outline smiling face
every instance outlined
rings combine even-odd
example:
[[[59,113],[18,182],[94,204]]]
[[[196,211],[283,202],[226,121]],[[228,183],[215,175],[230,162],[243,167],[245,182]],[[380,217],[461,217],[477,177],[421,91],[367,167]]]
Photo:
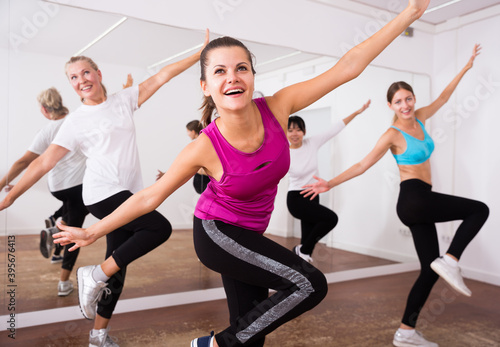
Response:
[[[302,146],[303,138],[305,134],[303,130],[297,125],[297,124],[293,123],[288,127],[287,133],[287,137],[290,143],[290,148],[299,148]]]
[[[100,70],[95,70],[90,64],[90,63],[84,60],[80,60],[67,65],[66,69],[66,73],[72,87],[84,102],[86,105],[95,105],[101,103],[105,100],[105,94],[101,84],[102,78]]]
[[[205,96],[211,96],[220,115],[221,110],[236,111],[240,110],[250,105],[254,90],[254,76],[251,63],[248,58],[248,54],[242,47],[233,46],[231,47],[222,47],[213,49],[209,52],[205,68],[205,80],[201,80],[201,86]]]
[[[402,120],[409,119],[414,117],[415,105],[416,99],[414,95],[411,91],[401,88],[393,95],[392,101],[387,104],[395,113],[398,118]]]

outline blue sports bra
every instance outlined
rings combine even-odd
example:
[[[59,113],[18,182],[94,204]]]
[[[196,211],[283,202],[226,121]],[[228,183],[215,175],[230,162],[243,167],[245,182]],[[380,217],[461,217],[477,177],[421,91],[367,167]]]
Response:
[[[401,154],[393,154],[396,161],[398,165],[415,165],[423,163],[428,160],[435,147],[432,139],[426,131],[421,121],[417,119],[424,133],[424,140],[420,140],[410,135],[396,127],[391,125],[391,127],[401,132],[405,139],[407,146],[406,151]]]

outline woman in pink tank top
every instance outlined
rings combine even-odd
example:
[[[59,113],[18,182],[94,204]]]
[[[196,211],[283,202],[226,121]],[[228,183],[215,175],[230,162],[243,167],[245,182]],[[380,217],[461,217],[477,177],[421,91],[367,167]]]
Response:
[[[210,42],[201,53],[201,87],[205,97],[202,121],[206,127],[197,139],[186,146],[163,177],[153,185],[134,195],[110,215],[87,229],[65,228],[66,232],[60,233],[59,243],[76,242],[78,246],[88,245],[117,227],[153,210],[200,169],[204,168],[211,181],[201,197],[196,208],[193,232],[196,252],[202,263],[214,271],[221,273],[230,313],[230,325],[219,333],[194,339],[191,343],[191,347],[244,346],[263,346],[267,334],[317,305],[326,295],[328,287],[324,275],[310,264],[291,251],[263,236],[272,211],[278,183],[288,170],[289,162],[288,142],[286,136],[288,117],[313,103],[339,86],[357,77],[378,54],[425,12],[430,0],[410,0],[407,8],[376,34],[350,51],[329,70],[310,80],[287,87],[268,97],[253,99],[255,73],[250,52],[241,42],[229,37],[221,37]],[[308,341],[297,341],[297,345],[308,345]],[[218,117],[212,122],[214,110]],[[269,289],[276,291],[269,297]]]

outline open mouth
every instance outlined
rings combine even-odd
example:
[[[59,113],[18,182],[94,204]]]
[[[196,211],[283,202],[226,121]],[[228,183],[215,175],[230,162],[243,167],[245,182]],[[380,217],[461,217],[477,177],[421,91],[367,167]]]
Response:
[[[244,91],[241,89],[234,89],[230,90],[224,93],[224,95],[228,95],[226,96],[233,95],[242,94]]]

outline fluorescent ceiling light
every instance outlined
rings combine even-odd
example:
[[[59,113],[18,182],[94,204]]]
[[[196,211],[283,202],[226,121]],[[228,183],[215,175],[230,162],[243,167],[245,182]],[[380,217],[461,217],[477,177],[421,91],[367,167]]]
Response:
[[[260,64],[256,64],[256,68],[257,66],[261,67],[260,66],[272,63],[278,61],[288,58],[298,55],[302,53],[301,51],[295,51],[295,52],[272,59],[261,63]]]
[[[88,49],[107,35],[115,29],[125,21],[127,20],[127,17],[123,17],[117,22],[92,41],[86,46],[73,55],[73,56],[77,56],[82,54],[82,53]]]
[[[167,62],[183,55],[190,52],[198,49],[202,47],[203,45],[204,44],[199,44],[191,48],[187,49],[172,56],[164,59],[147,67],[147,69],[151,69],[159,65],[161,65]]]
[[[452,0],[447,2],[429,9],[424,12],[424,14],[427,14],[432,12],[443,8],[459,2],[463,0]]]

